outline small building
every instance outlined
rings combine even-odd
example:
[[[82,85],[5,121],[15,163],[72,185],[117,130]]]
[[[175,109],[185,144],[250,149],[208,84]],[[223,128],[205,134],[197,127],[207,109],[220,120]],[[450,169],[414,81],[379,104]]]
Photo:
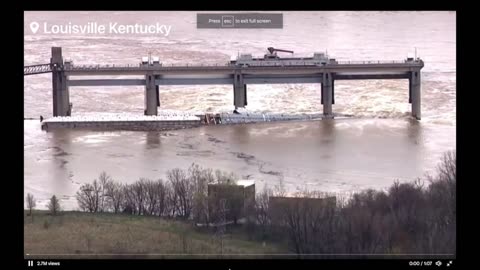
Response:
[[[236,184],[243,187],[244,207],[245,209],[254,208],[255,204],[255,184],[254,180],[238,180]]]
[[[209,217],[213,223],[220,222],[222,218],[223,209],[225,210],[225,217],[226,221],[232,221],[235,223],[240,219],[248,216],[254,208],[255,202],[255,185],[254,180],[240,180],[235,183],[229,184],[208,184],[208,201]],[[225,200],[225,208],[223,208],[222,200]]]

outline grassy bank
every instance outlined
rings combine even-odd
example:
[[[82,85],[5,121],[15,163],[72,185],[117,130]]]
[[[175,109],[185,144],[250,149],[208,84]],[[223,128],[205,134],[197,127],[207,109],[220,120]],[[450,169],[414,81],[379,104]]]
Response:
[[[33,254],[28,257],[55,258],[163,258],[223,258],[266,258],[261,254],[288,253],[287,248],[267,242],[249,241],[246,235],[240,230],[228,230],[223,239],[223,249],[221,243],[214,233],[194,228],[191,224],[181,221],[164,219],[156,217],[102,213],[64,212],[57,216],[50,216],[47,211],[33,211],[33,222],[26,210],[24,224],[25,254]]]

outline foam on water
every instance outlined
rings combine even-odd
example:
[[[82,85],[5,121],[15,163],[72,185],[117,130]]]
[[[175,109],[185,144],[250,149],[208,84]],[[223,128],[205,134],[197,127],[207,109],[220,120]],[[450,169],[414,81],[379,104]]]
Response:
[[[191,120],[199,120],[201,119],[197,116],[189,113],[176,111],[168,111],[162,110],[155,116],[142,115],[130,113],[85,113],[77,115],[66,117],[54,117],[44,120],[44,122],[94,122],[127,121],[168,121]]]

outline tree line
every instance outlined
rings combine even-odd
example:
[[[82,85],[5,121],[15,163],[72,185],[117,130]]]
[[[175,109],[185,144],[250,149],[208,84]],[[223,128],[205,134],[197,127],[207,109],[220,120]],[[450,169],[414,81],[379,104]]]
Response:
[[[218,170],[204,169],[197,164],[193,164],[187,171],[177,168],[167,171],[167,181],[162,179],[154,180],[142,178],[131,184],[124,184],[116,182],[104,172],[91,183],[83,184],[76,194],[79,207],[82,211],[93,212],[107,212],[154,216],[170,218],[179,218],[194,221],[200,223],[207,223],[212,221],[214,215],[209,209],[208,185],[214,183],[233,185],[237,178],[234,174]]]
[[[425,180],[418,179],[409,183],[400,183],[396,181],[387,191],[371,190],[362,191],[348,198],[337,199],[335,204],[313,204],[311,198],[319,198],[323,196],[317,192],[305,191],[297,195],[307,199],[294,201],[294,203],[284,204],[280,207],[272,208],[272,191],[267,189],[257,196],[256,203],[256,214],[257,224],[263,238],[277,239],[283,235],[288,235],[288,244],[292,251],[298,254],[397,254],[401,253],[418,254],[454,254],[456,250],[456,152],[447,152],[443,157],[438,167],[436,176],[427,176]]]
[[[395,182],[387,191],[375,190],[365,190],[347,198],[336,197],[333,203],[323,204],[324,200],[314,200],[324,198],[325,194],[314,191],[305,191],[294,194],[295,200],[286,200],[283,204],[275,203],[286,194],[282,183],[272,189],[265,187],[262,192],[256,194],[254,204],[242,214],[247,218],[243,227],[251,239],[285,243],[295,254],[315,254],[434,253],[455,253],[456,239],[456,152],[447,152],[443,157],[437,169],[437,175],[409,183]],[[182,219],[205,224],[221,220],[217,201],[213,202],[208,193],[208,185],[214,183],[233,185],[237,179],[234,174],[212,169],[204,169],[194,163],[188,170],[174,169],[167,171],[166,180],[153,180],[142,178],[132,184],[124,184],[116,182],[104,172],[91,183],[83,184],[76,195],[80,210],[88,212],[108,212]],[[236,221],[240,218],[243,200],[236,194],[230,193],[224,196],[227,202],[228,217]],[[29,209],[35,207],[33,198],[26,197]],[[59,204],[51,201],[52,209],[59,209]]]

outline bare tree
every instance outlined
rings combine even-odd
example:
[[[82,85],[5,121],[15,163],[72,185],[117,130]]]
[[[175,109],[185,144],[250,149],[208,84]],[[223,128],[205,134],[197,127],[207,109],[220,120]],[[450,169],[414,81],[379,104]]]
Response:
[[[60,210],[61,212],[61,207],[59,201],[55,195],[53,195],[50,200],[50,201],[48,205],[48,209],[49,209],[52,215],[56,215]]]
[[[192,164],[188,171],[188,173],[190,180],[193,184],[193,218],[195,222],[205,223],[209,223],[208,210],[208,184],[213,183],[214,177],[211,169],[204,170],[197,164]]]
[[[273,196],[283,197],[287,194],[284,182],[284,176],[282,175],[280,175],[278,179],[278,184],[274,186]]]
[[[159,202],[159,197],[157,191],[157,182],[154,182],[148,179],[144,179],[143,178],[142,183],[144,187],[144,197],[145,195],[144,204],[145,214],[148,215],[155,215],[155,211],[159,208],[157,206]]]
[[[93,185],[88,183],[81,186],[79,191],[77,191],[76,196],[80,209],[84,211],[93,212],[97,212],[98,210],[98,205],[99,203],[98,198],[98,194],[97,185]],[[96,181],[93,182],[96,183]]]
[[[29,215],[32,216],[32,211],[35,207],[36,205],[36,201],[33,195],[29,193],[28,192],[26,199],[27,207],[29,210]]]
[[[186,173],[182,170],[177,168],[167,172],[167,177],[169,180],[176,197],[178,200],[177,208],[179,216],[183,217],[184,219],[188,219],[190,216],[193,204],[193,186],[191,182],[187,177]]]
[[[160,217],[165,215],[167,210],[168,198],[168,192],[167,187],[161,178],[154,183],[154,192],[156,196],[157,200],[157,202],[155,212]]]
[[[428,207],[429,210],[425,218],[427,222],[429,231],[423,235],[426,237],[422,242],[428,244],[423,249],[433,253],[451,253],[455,251],[456,239],[456,153],[453,151],[445,153],[437,170],[439,175],[435,178],[430,178],[431,183],[426,192]]]
[[[449,151],[444,154],[442,158],[441,163],[437,168],[437,169],[439,173],[439,180],[444,180],[450,183],[456,182],[456,151]]]
[[[124,187],[122,184],[118,183],[112,183],[107,186],[107,191],[106,196],[110,197],[109,198],[109,201],[114,213],[118,213],[122,210],[121,208],[124,202]]]
[[[165,183],[166,203],[165,208],[165,212],[167,217],[175,217],[177,213],[177,205],[179,200],[176,192],[174,192],[173,187],[170,181],[166,182]]]
[[[333,252],[331,250],[326,249],[326,245],[331,242],[332,233],[334,233],[332,223],[334,219],[334,212],[336,205],[333,198],[322,198],[319,193],[310,192],[297,193],[297,197],[270,197],[268,205],[268,213],[273,226],[289,236],[289,243],[291,247],[297,254],[320,253]]]
[[[256,196],[255,205],[255,214],[256,222],[260,227],[261,228],[262,240],[265,240],[268,230],[271,221],[269,213],[269,198],[272,194],[272,191],[266,186],[265,185],[263,192]]]
[[[136,209],[137,209],[132,185],[125,185],[122,190],[124,198],[123,203],[123,213],[132,214],[137,214]]]
[[[143,215],[144,213],[144,208],[145,194],[144,196],[145,188],[145,184],[144,184],[146,180],[145,178],[141,178],[140,181],[135,182],[134,184],[130,185],[131,189],[130,189],[133,200],[134,201],[135,211],[138,215]]]
[[[99,175],[98,181],[99,187],[98,194],[99,204],[98,208],[99,212],[103,212],[108,211],[108,207],[110,202],[110,198],[107,194],[109,187],[109,186],[113,184],[113,181],[111,177],[104,171]]]

